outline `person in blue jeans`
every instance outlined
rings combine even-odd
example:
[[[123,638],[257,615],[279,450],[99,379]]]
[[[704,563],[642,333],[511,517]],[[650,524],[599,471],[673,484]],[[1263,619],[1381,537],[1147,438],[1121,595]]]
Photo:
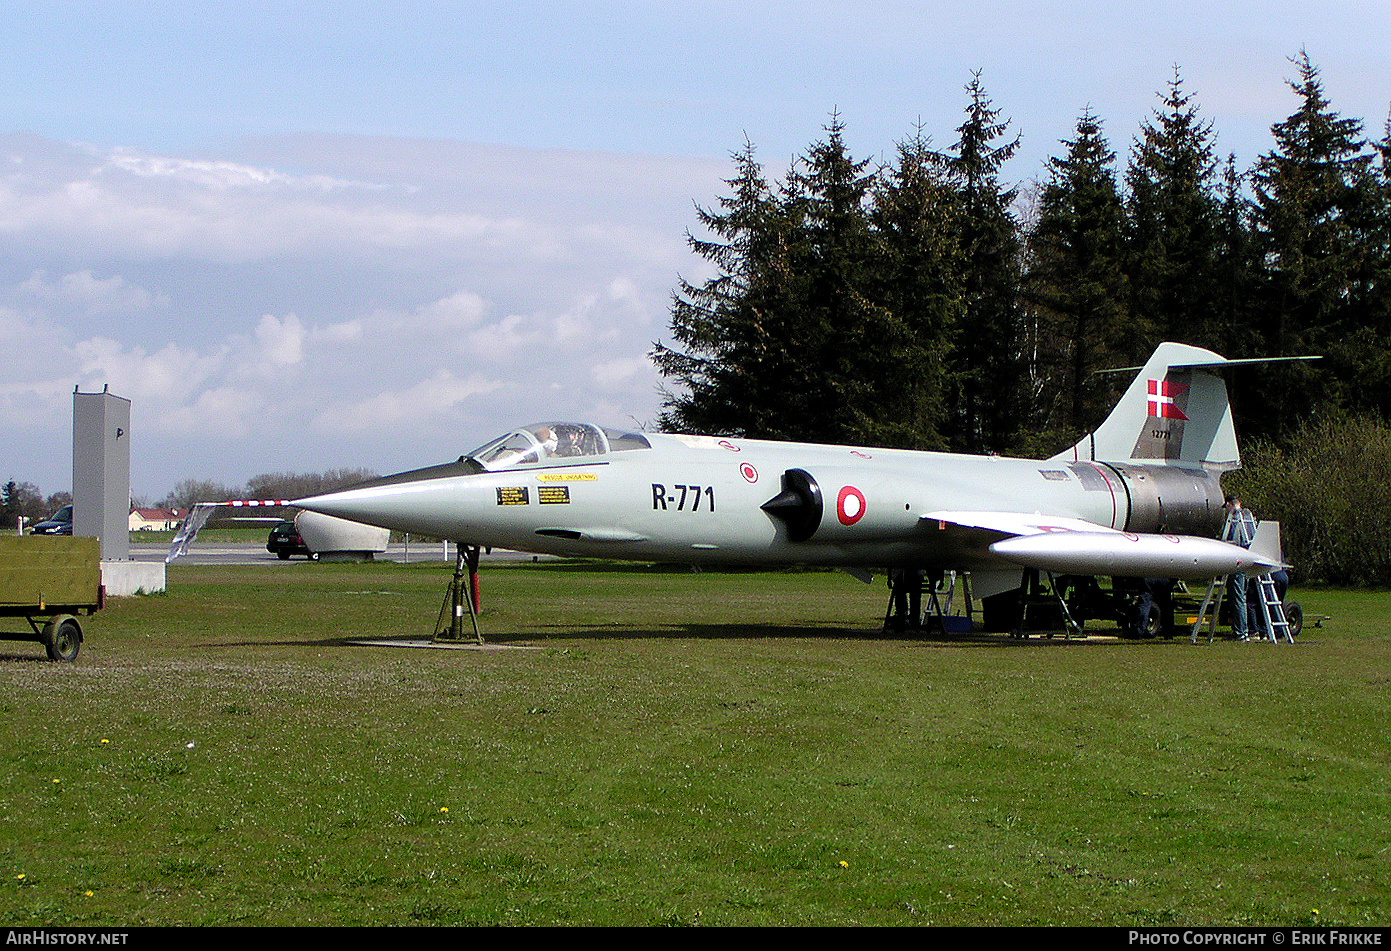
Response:
[[[1243,509],[1240,498],[1230,493],[1225,499],[1228,518],[1222,540],[1248,549],[1255,537],[1255,519],[1250,510]],[[1230,576],[1227,588],[1231,599],[1231,623],[1234,637],[1239,640],[1247,640],[1251,629],[1247,601],[1247,586],[1245,573],[1238,573]]]

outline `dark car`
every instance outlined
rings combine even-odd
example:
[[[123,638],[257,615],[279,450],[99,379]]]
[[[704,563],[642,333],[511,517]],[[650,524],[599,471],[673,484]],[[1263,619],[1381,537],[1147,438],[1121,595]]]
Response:
[[[46,519],[35,524],[31,530],[31,534],[38,535],[73,535],[73,505],[65,505]]]
[[[304,555],[312,559],[316,557],[305,543],[292,520],[285,520],[276,525],[270,533],[266,547],[268,551],[277,555],[280,560],[287,560],[293,555]]]

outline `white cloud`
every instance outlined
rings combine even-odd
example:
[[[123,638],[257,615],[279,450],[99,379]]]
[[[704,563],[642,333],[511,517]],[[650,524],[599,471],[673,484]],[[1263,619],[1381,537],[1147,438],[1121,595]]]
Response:
[[[154,432],[181,436],[180,445],[187,446],[201,440],[222,442],[252,438],[253,443],[263,441],[273,428],[266,415],[268,407],[264,394],[248,389],[224,386],[218,386],[200,391],[190,404],[167,407],[162,411],[156,410],[152,418]],[[138,411],[133,401],[132,414]]]
[[[655,386],[657,376],[654,366],[646,356],[639,356],[615,359],[596,364],[591,370],[591,377],[596,387],[602,391],[610,393],[624,389],[640,378]]]
[[[293,314],[287,315],[283,320],[267,313],[258,322],[255,332],[255,336],[260,345],[260,356],[273,367],[281,367],[300,363],[303,358],[304,329],[298,317]]]
[[[471,291],[461,291],[448,297],[421,308],[417,313],[420,318],[437,327],[448,328],[470,327],[476,325],[487,312],[487,304],[481,296]]]
[[[216,190],[239,188],[261,188],[273,186],[322,192],[351,187],[372,187],[321,175],[293,176],[270,169],[227,161],[197,161],[165,156],[144,155],[124,149],[115,151],[109,156],[106,167],[149,179],[165,179]]]
[[[200,162],[120,153],[77,176],[44,181],[22,164],[0,173],[0,235],[23,236],[37,249],[114,253],[138,260],[190,256],[237,263],[285,254],[315,261],[369,248],[381,253],[423,253],[454,259],[481,248],[517,255],[558,244],[546,225],[529,224],[510,215],[491,215],[471,209],[419,206],[402,188],[392,192],[320,176],[291,178],[270,170],[226,162]]]
[[[56,280],[50,279],[46,271],[40,269],[33,272],[30,278],[18,285],[12,293],[15,298],[41,306],[73,310],[90,315],[130,315],[168,306],[170,300],[166,294],[154,295],[142,287],[128,283],[119,275],[98,279],[90,269],[68,274]]]
[[[408,422],[414,427],[461,415],[457,412],[473,397],[502,389],[506,384],[477,375],[460,378],[447,370],[439,370],[431,377],[404,389],[380,391],[356,400],[340,398],[316,416],[311,425],[314,430],[325,433],[380,433]]]
[[[153,352],[104,337],[93,337],[76,343],[71,349],[76,359],[79,384],[85,388],[109,386],[112,392],[136,402],[178,409],[197,397],[204,386],[218,377],[225,364],[225,351],[207,356],[171,342]],[[166,414],[155,412],[154,419],[168,418]]]

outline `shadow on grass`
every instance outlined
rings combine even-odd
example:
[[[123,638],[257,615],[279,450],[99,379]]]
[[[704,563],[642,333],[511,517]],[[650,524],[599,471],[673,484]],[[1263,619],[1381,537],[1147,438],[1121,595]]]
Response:
[[[1134,641],[1099,632],[1084,638],[1034,636],[1020,639],[1003,633],[978,632],[929,635],[922,632],[885,632],[871,628],[843,628],[806,625],[732,624],[679,624],[656,626],[547,625],[520,631],[490,631],[484,624],[483,635],[485,643],[500,646],[540,646],[605,641],[675,641],[798,640],[825,642],[897,643],[924,647],[1018,649],[1138,646],[1179,643],[1187,638]],[[218,647],[255,646],[305,647],[418,646],[431,638],[423,634],[394,635],[368,633],[304,640],[260,641],[239,643],[219,642]],[[460,644],[468,645],[474,642],[467,634]]]
[[[0,649],[0,663],[13,662],[28,662],[48,664],[55,663],[48,658],[44,647],[40,644],[35,644],[36,651],[32,652],[13,652],[9,649]]]
[[[630,639],[709,640],[798,639],[825,641],[842,640],[846,641],[915,644],[926,646],[1017,648],[1049,646],[1075,646],[1128,643],[1115,636],[1095,635],[1086,638],[1044,637],[1016,638],[1004,633],[983,632],[936,634],[921,632],[887,632],[872,628],[838,628],[810,626],[742,623],[738,624],[690,624],[655,627],[567,627],[555,625],[528,632],[484,634],[485,638],[499,642],[519,641],[626,640]]]

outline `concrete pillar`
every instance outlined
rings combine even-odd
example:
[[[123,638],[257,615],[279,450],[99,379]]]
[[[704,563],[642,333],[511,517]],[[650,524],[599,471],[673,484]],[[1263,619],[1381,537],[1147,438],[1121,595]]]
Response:
[[[106,388],[100,393],[81,393],[75,387],[73,414],[73,535],[100,539],[102,561],[130,560],[128,525],[130,494],[130,401],[112,394]]]

